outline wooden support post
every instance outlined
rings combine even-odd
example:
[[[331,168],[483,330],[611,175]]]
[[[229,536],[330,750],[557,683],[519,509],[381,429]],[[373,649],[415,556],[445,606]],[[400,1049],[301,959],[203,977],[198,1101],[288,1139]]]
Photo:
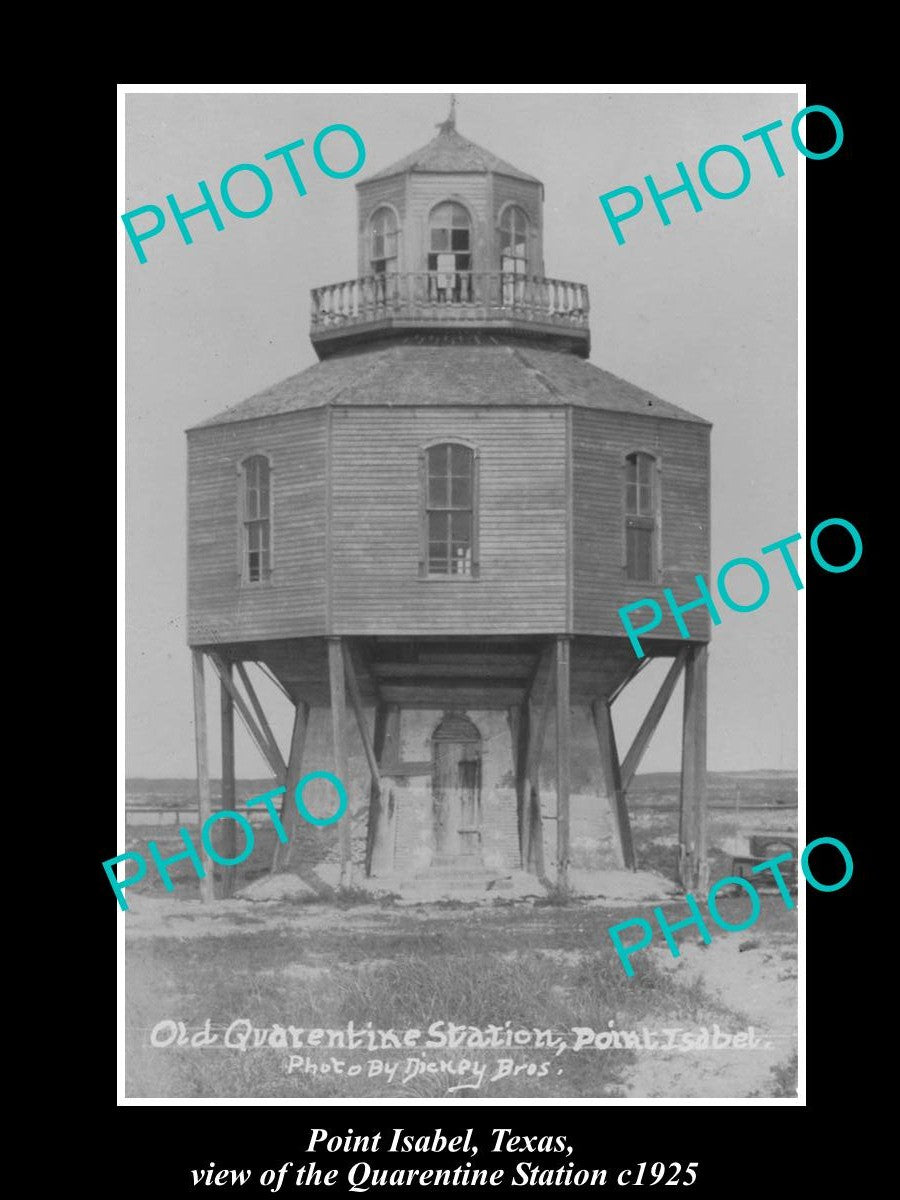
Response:
[[[569,809],[570,805],[570,755],[571,733],[570,688],[570,638],[558,637],[556,641],[556,722],[557,744],[557,882],[561,894],[567,894],[569,885],[568,876],[570,849]]]
[[[291,740],[289,758],[283,784],[285,788],[281,812],[281,821],[288,839],[286,843],[276,840],[271,873],[276,873],[287,869],[292,855],[296,838],[295,834],[298,824],[298,811],[293,794],[302,775],[302,765],[309,720],[309,705],[301,700],[296,704]]]
[[[243,663],[237,662],[237,671],[254,710],[262,734],[271,748],[275,757],[281,759],[280,750],[261,704]]]
[[[523,869],[527,868],[529,855],[530,797],[529,791],[528,768],[530,729],[530,706],[527,701],[521,705],[508,709],[508,723],[509,723],[517,805],[517,818],[520,852],[520,864]]]
[[[365,863],[365,873],[368,878],[373,875],[375,866],[374,862],[376,841],[383,818],[384,803],[383,798],[383,786],[379,771],[377,785],[374,775],[371,779],[367,827]],[[373,739],[373,752],[379,767],[384,755],[387,726],[387,705],[378,702],[375,709]]]
[[[220,679],[221,757],[222,764],[221,777],[221,804],[222,810],[234,811],[236,801],[235,753],[234,728],[234,705],[230,693]],[[235,858],[237,854],[237,831],[235,822],[229,821],[220,825],[222,841],[222,857]],[[230,897],[235,889],[235,868],[224,868],[222,893],[223,897]],[[231,672],[231,664],[226,664],[225,669],[230,678]]]
[[[621,781],[622,791],[626,792],[631,783],[674,690],[688,654],[688,647],[683,647],[677,654],[633,741],[621,767]]]
[[[210,657],[223,685],[228,691],[251,737],[279,783],[283,784],[286,771],[286,766],[276,746],[268,741],[258,726],[243,697],[237,689],[229,673],[225,672],[225,663],[216,655],[211,653]]]
[[[391,872],[394,866],[395,816],[395,799],[392,787],[383,785],[377,814],[370,812],[371,840],[371,864],[368,872],[373,876],[382,877]],[[379,704],[376,710],[374,745],[380,769],[389,775],[401,770],[401,707],[395,703]],[[429,761],[427,768],[430,775],[432,765]]]
[[[348,787],[347,757],[345,735],[346,711],[345,686],[345,671],[341,637],[328,637],[328,652],[331,710],[334,750],[335,773],[344,786]],[[338,824],[341,866],[341,889],[348,889],[352,883],[352,862],[351,815],[349,810]]]
[[[707,644],[691,644],[685,666],[679,844],[679,877],[686,891],[706,891],[708,884],[707,840],[706,737],[707,698]]]
[[[539,694],[536,705],[529,711],[529,740],[526,773],[526,841],[524,863],[541,879],[545,879],[545,868],[539,773],[544,741],[554,689],[554,649],[551,644],[545,651],[535,679],[535,689]]]
[[[624,791],[609,701],[603,697],[592,704],[592,712],[599,745],[604,780],[615,836],[615,842],[620,864],[625,869],[633,871],[636,867],[630,821]]]
[[[198,788],[198,806],[199,826],[200,830],[211,814],[211,800],[208,761],[208,745],[205,684],[203,652],[199,650],[192,650],[193,695],[194,707],[195,742]],[[200,854],[206,874],[200,881],[200,897],[202,902],[211,902],[216,897],[212,863],[201,847]]]

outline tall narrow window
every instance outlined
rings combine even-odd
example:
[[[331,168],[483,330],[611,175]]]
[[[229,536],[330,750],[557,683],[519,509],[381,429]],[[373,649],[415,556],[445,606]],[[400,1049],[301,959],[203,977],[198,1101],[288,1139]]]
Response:
[[[271,574],[271,468],[268,458],[262,455],[254,455],[243,461],[243,481],[244,577],[247,582],[255,583],[267,580]]]
[[[625,514],[626,576],[630,580],[651,581],[654,577],[654,549],[656,526],[656,509],[654,479],[655,459],[649,454],[637,452],[627,456],[625,466]]]
[[[373,215],[371,221],[371,239],[370,260],[372,273],[377,276],[397,272],[397,220],[392,208],[380,207]]]
[[[473,450],[466,446],[452,443],[431,446],[426,453],[426,500],[427,574],[432,575],[470,576],[474,573],[475,457]]]
[[[429,222],[429,250],[428,257],[429,287],[429,299],[441,302],[458,302],[472,300],[471,275],[471,226],[468,214],[462,205],[452,202],[444,202],[431,211]]]
[[[501,218],[500,233],[500,267],[502,275],[503,301],[504,305],[510,305],[524,297],[524,278],[528,269],[527,247],[528,233],[528,224],[526,215],[522,209],[511,204],[505,208]]]

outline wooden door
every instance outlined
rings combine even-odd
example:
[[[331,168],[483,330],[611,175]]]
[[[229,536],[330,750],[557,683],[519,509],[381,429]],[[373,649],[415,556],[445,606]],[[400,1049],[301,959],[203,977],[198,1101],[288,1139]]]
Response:
[[[436,857],[454,856],[458,851],[459,805],[460,800],[457,782],[457,771],[459,744],[447,741],[435,741],[434,746],[433,800],[434,845]]]
[[[433,816],[435,855],[444,859],[452,857],[478,855],[481,849],[480,820],[481,759],[479,744],[436,740],[434,746],[433,799],[434,803]]]

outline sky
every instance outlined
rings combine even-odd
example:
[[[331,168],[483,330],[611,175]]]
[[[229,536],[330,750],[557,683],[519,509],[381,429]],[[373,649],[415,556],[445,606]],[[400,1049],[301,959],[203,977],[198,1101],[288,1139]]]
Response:
[[[223,174],[239,162],[265,166],[274,186],[272,205],[256,219],[240,220],[224,210],[221,232],[204,213],[189,222],[194,244],[184,244],[171,219],[161,234],[143,243],[148,261],[140,265],[118,220],[124,279],[125,618],[125,770],[129,776],[185,776],[194,772],[191,667],[185,636],[185,429],[317,361],[308,338],[310,288],[357,276],[356,183],[427,143],[448,112],[449,96],[444,93],[128,94],[125,103],[125,190],[116,215],[175,196],[183,210],[202,203],[197,181],[206,180],[215,197]],[[797,530],[797,181],[802,162],[786,131],[800,104],[791,94],[478,94],[458,89],[458,132],[545,182],[544,257],[547,276],[587,283],[591,302],[592,362],[712,422],[712,567],[738,556],[760,557],[760,548]],[[794,769],[797,761],[797,611],[803,597],[776,563],[768,602],[752,614],[725,611],[710,643],[708,764],[712,770]],[[670,201],[671,225],[663,227],[648,198],[640,215],[622,225],[626,244],[616,244],[597,195],[652,176],[661,191],[677,186],[680,159],[696,183],[698,159],[718,143],[744,146],[751,168],[750,186],[735,200],[719,201],[700,191],[704,211],[696,214],[684,194]],[[312,145],[318,130],[339,122],[357,129],[366,147],[366,164],[353,179],[329,179],[313,164]],[[627,746],[668,664],[650,665],[615,702],[618,742]],[[675,770],[680,754],[680,705],[677,692],[643,762],[642,770]],[[786,126],[772,135],[786,173],[777,178],[759,141],[742,144],[741,135],[780,118]],[[265,163],[265,153],[302,137],[296,159],[308,193],[300,198],[281,163]],[[263,686],[276,733],[286,747],[291,722],[287,704]],[[266,773],[241,729],[238,735],[238,774],[251,778]],[[724,154],[710,164],[712,182],[723,191],[736,187],[740,173]],[[331,137],[325,151],[335,169],[354,161]],[[258,195],[244,179],[232,195],[249,209]],[[211,721],[210,761],[218,760],[218,733]]]

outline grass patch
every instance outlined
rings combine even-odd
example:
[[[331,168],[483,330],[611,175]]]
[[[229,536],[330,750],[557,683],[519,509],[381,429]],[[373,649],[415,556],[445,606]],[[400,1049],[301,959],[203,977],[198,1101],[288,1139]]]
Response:
[[[221,1034],[231,1022],[243,1017],[258,1029],[292,1025],[304,1028],[344,1029],[351,1020],[357,1028],[427,1030],[435,1021],[479,1028],[551,1029],[573,1041],[573,1027],[633,1029],[674,1024],[693,1026],[729,1016],[699,985],[684,986],[646,960],[635,979],[627,979],[604,933],[607,925],[628,916],[574,905],[522,906],[502,910],[434,907],[427,915],[392,908],[340,913],[330,929],[268,926],[221,936],[144,939],[129,946],[126,974],[128,1096],[254,1097],[471,1096],[613,1096],[621,1094],[635,1050],[561,1052],[532,1047],[426,1050],[222,1049]],[[432,1061],[470,1059],[486,1064],[479,1090],[447,1093],[456,1080],[446,1074],[417,1076],[402,1084],[409,1056]],[[220,1036],[218,1046],[153,1048],[149,1031],[162,1019],[183,1020],[192,1032],[208,1020]],[[325,1063],[331,1058],[363,1067],[357,1076],[285,1073],[291,1052]],[[534,1075],[495,1078],[500,1058],[534,1071]],[[369,1073],[371,1061],[400,1062],[393,1082]]]

